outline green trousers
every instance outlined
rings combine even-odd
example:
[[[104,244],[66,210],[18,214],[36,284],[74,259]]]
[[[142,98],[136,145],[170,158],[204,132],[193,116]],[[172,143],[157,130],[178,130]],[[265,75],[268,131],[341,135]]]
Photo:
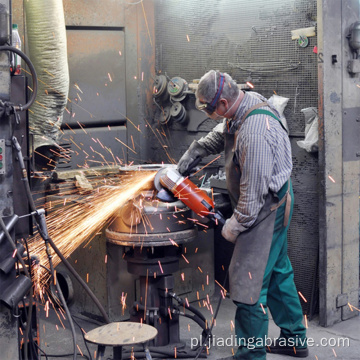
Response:
[[[236,302],[235,329],[236,336],[239,346],[234,358],[241,360],[266,360],[266,345],[269,345],[267,336],[268,332],[268,309],[270,309],[271,314],[276,325],[280,327],[280,337],[291,341],[297,348],[306,347],[306,329],[302,322],[303,318],[302,310],[297,291],[294,282],[293,270],[287,254],[287,232],[289,225],[286,227],[283,226],[285,207],[284,203],[277,211],[272,241],[268,262],[265,271],[262,288],[258,302],[254,305],[248,305]],[[281,200],[289,185],[285,184],[278,194]],[[291,193],[292,203],[290,215],[290,220],[293,210],[293,192],[291,186]]]

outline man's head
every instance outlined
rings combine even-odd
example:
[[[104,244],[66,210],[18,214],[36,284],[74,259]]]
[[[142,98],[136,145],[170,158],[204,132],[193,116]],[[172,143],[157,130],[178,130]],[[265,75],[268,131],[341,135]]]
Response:
[[[240,92],[235,81],[226,73],[222,73],[218,71],[212,70],[204,75],[200,80],[198,87],[195,94],[196,96],[196,107],[200,110],[206,112],[209,117],[213,119],[217,119],[223,117],[231,118],[236,108],[232,109],[232,107],[239,97]]]

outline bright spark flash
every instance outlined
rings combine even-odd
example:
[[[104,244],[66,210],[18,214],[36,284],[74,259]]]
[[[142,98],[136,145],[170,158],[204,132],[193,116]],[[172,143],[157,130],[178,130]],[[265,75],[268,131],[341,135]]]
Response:
[[[106,186],[98,188],[99,191],[95,191],[90,195],[86,197],[86,201],[73,202],[65,207],[60,206],[47,217],[47,223],[50,236],[63,255],[67,258],[86,240],[90,242],[94,237],[111,219],[120,208],[132,197],[151,184],[156,172],[148,172],[141,174],[137,174],[137,177],[130,177],[122,180],[119,186]],[[40,263],[47,267],[49,267],[45,249],[45,245],[39,234],[29,240],[29,249],[31,253],[39,257]],[[38,285],[41,286],[47,279],[47,273],[40,268],[41,274],[34,275],[40,279]],[[57,255],[53,254],[53,259],[54,267],[61,262]]]

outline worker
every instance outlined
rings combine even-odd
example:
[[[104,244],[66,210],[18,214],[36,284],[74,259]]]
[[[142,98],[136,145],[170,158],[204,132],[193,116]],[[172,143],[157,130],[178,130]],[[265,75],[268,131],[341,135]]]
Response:
[[[292,266],[287,255],[287,233],[293,209],[293,192],[290,177],[292,169],[291,147],[288,135],[280,120],[280,114],[258,93],[241,91],[229,74],[211,70],[201,78],[195,94],[197,109],[205,112],[209,118],[221,121],[207,136],[192,143],[178,163],[178,172],[185,174],[197,158],[225,151],[225,163],[227,190],[231,201],[233,213],[222,228],[222,237],[235,244],[229,268],[230,297],[236,305],[235,324],[235,333],[238,347],[234,357],[225,358],[260,360],[266,359],[266,352],[297,357],[308,357],[306,331],[300,302],[294,282]],[[280,329],[280,337],[269,346],[268,329],[268,308],[271,313],[274,321]]]

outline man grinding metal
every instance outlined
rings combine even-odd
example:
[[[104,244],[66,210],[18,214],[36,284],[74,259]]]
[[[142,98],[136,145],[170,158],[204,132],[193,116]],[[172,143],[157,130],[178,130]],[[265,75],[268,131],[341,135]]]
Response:
[[[229,269],[230,295],[236,305],[235,324],[235,331],[239,346],[234,359],[266,360],[266,350],[272,353],[298,357],[307,357],[306,329],[302,322],[303,318],[302,310],[293,278],[293,270],[287,254],[287,233],[293,209],[293,193],[290,177],[292,169],[291,147],[288,135],[280,120],[280,114],[258,93],[245,93],[238,88],[236,83],[228,74],[212,70],[201,77],[196,94],[196,107],[205,112],[209,118],[216,120],[224,119],[208,135],[192,143],[178,163],[178,171],[182,174],[186,173],[191,163],[198,158],[225,151],[225,162],[227,187],[234,214],[227,220],[222,230],[223,237],[235,245]],[[274,321],[280,328],[280,336],[271,346],[267,346],[268,320],[267,307],[269,308]]]

